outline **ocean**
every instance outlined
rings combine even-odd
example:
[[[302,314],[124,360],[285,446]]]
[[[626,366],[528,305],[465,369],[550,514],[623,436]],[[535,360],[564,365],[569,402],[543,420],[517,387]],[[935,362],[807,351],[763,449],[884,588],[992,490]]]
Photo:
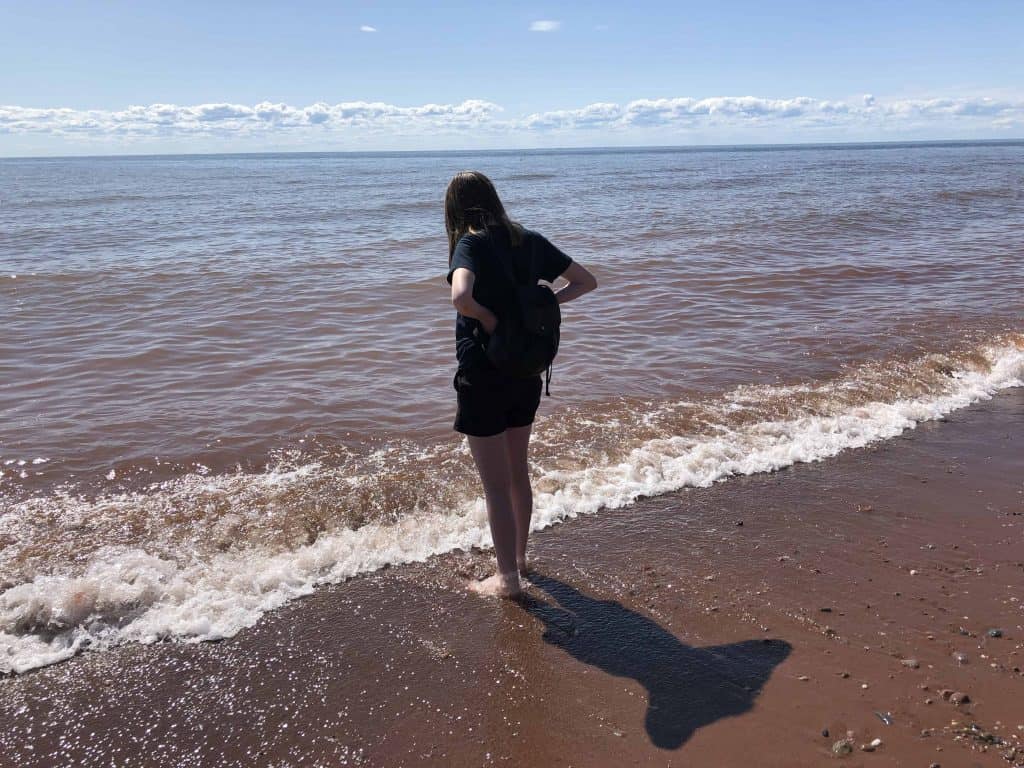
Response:
[[[0,648],[0,673],[17,673],[125,642],[227,638],[289,600],[362,573],[490,543],[480,489],[465,443],[453,432],[454,312],[448,300],[442,193],[453,172],[476,168],[493,178],[512,217],[543,234],[596,274],[601,288],[564,309],[562,347],[535,428],[532,459],[538,529],[655,495],[823,459],[889,438],[1024,382],[1024,142],[384,154],[297,154],[0,160]]]

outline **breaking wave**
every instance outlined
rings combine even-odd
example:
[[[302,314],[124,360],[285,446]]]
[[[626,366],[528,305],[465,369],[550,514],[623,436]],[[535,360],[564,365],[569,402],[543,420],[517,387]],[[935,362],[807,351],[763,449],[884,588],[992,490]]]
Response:
[[[271,610],[326,583],[460,549],[490,546],[485,510],[465,445],[450,440],[426,446],[396,439],[362,455],[344,451],[288,454],[260,473],[191,474],[133,492],[89,498],[67,492],[19,501],[0,511],[0,672],[19,673],[65,659],[83,649],[172,639],[192,642],[230,637]],[[538,421],[532,459],[535,487],[534,530],[685,487],[704,487],[732,476],[774,471],[802,462],[814,462],[897,435],[1024,382],[1024,338],[1010,334],[958,351],[857,366],[835,380],[790,386],[746,386],[705,402],[622,400],[563,412]]]

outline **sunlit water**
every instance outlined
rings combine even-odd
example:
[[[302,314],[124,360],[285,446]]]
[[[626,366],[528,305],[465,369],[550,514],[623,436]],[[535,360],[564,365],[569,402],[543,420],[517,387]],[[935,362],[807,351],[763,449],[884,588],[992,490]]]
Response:
[[[1024,144],[1007,143],[751,149],[178,157],[0,161],[0,591],[0,669],[24,669],[67,656],[85,644],[229,634],[319,582],[488,541],[479,492],[466,449],[453,433],[454,312],[448,300],[442,202],[446,181],[458,169],[481,169],[495,181],[512,216],[543,233],[599,277],[600,290],[568,307],[551,394],[542,404],[534,450],[538,526],[672,489],[817,459],[888,436],[1014,385],[1024,376]]]

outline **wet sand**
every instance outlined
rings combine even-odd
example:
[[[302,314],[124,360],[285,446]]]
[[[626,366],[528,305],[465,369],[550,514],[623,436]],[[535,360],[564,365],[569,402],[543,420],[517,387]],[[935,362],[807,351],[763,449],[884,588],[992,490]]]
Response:
[[[1024,392],[1017,389],[886,442],[823,462],[672,494],[535,533],[533,559],[537,574],[522,603],[486,601],[461,590],[458,575],[484,575],[488,553],[460,553],[350,581],[289,604],[228,641],[191,645],[170,643],[84,654],[68,662],[0,681],[0,764],[7,766],[433,765],[664,766],[955,766],[1024,765]],[[851,755],[836,757],[832,746],[850,733]],[[861,749],[877,738],[883,742],[872,753]]]

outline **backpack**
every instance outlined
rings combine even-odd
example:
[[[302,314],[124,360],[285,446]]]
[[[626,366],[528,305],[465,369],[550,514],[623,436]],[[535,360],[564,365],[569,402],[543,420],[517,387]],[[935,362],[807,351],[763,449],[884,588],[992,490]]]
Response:
[[[492,258],[500,264],[502,271],[508,280],[510,293],[509,310],[500,320],[494,334],[489,338],[485,350],[487,357],[497,370],[511,377],[526,378],[546,371],[545,390],[549,397],[552,364],[559,348],[561,315],[557,298],[549,287],[538,283],[539,276],[536,268],[535,247],[531,242],[529,273],[525,282],[517,280],[510,264],[492,250]]]

